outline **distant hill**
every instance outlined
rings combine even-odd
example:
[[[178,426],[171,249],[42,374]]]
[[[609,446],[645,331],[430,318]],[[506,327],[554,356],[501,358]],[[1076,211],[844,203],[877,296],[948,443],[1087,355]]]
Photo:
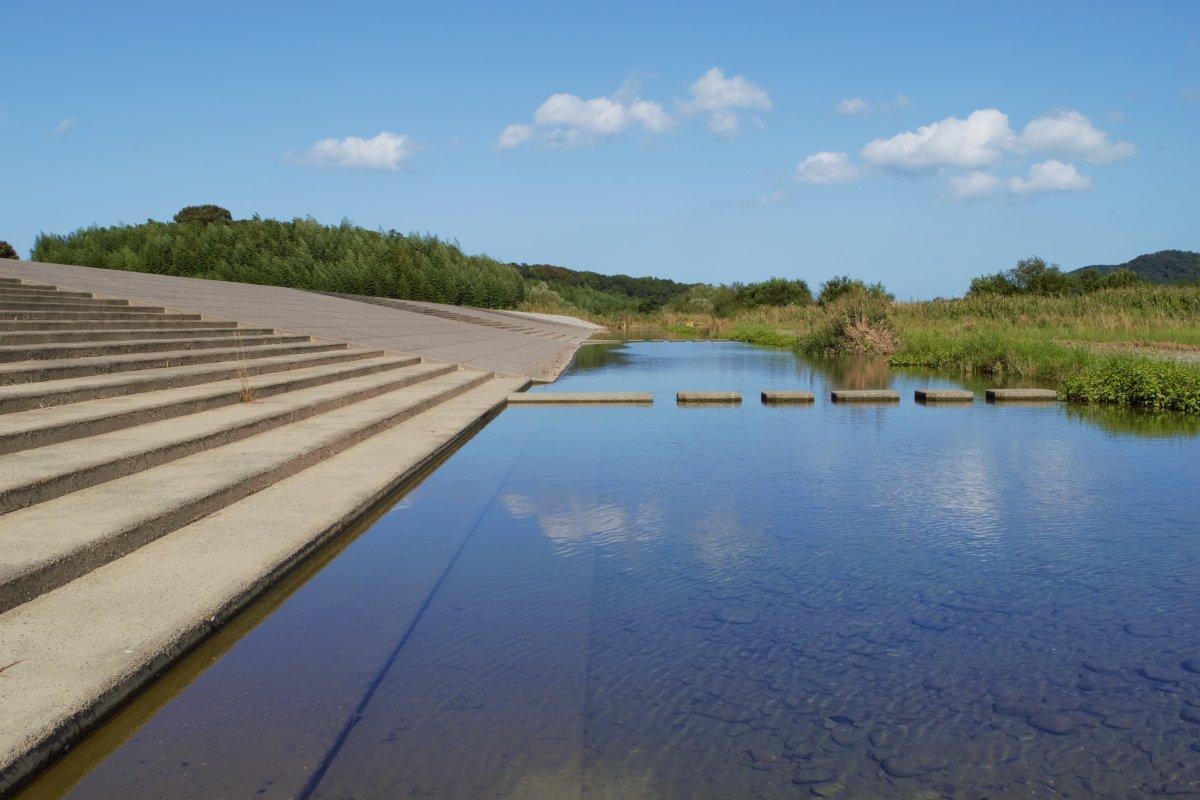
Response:
[[[1076,273],[1089,269],[1105,272],[1110,272],[1121,269],[1131,270],[1148,282],[1160,284],[1182,283],[1200,281],[1200,253],[1180,250],[1166,250],[1142,255],[1122,264],[1112,265],[1093,265],[1072,271]]]
[[[672,299],[687,292],[693,285],[655,277],[633,277],[626,275],[606,275],[588,271],[580,271],[554,265],[517,263],[512,265],[527,281],[544,282],[565,301],[579,308],[596,313],[631,311],[649,312],[663,307]]]

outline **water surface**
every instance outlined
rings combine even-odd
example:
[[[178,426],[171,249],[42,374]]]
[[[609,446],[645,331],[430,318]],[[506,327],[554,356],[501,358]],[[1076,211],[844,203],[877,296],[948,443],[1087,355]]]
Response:
[[[154,699],[131,710],[34,788],[33,796],[107,797],[518,798],[1125,798],[1200,797],[1200,443],[1183,427],[1051,406],[919,406],[910,399],[916,386],[957,384],[943,378],[897,376],[874,364],[813,365],[788,354],[733,343],[649,343],[588,347],[551,391],[653,390],[654,407],[520,407],[509,409],[311,577],[260,608],[254,628],[209,646]],[[829,388],[889,385],[902,391],[899,406],[835,406],[825,400]],[[676,407],[672,395],[679,390],[742,390],[742,406]],[[756,399],[763,388],[808,388],[819,396],[812,406],[766,407]]]

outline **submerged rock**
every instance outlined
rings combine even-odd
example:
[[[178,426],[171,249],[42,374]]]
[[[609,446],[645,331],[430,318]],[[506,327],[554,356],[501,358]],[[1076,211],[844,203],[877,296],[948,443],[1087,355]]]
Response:
[[[755,622],[758,617],[758,613],[753,609],[746,607],[730,607],[721,610],[715,615],[715,619],[721,622],[733,624],[747,624]]]
[[[1025,721],[1031,726],[1041,731],[1056,735],[1065,735],[1075,732],[1078,726],[1069,716],[1055,712],[1041,712],[1029,716]]]
[[[1128,635],[1135,638],[1156,638],[1170,635],[1170,629],[1166,626],[1160,624],[1146,623],[1128,623],[1123,626],[1124,632]]]
[[[836,776],[830,769],[819,766],[812,766],[798,768],[791,779],[792,783],[798,785],[809,785],[830,783],[836,781]]]
[[[903,753],[886,758],[881,765],[883,769],[888,775],[898,778],[910,778],[924,775],[944,769],[947,764],[945,759],[934,753]]]
[[[1171,670],[1152,666],[1140,668],[1136,671],[1140,676],[1152,682],[1167,683],[1177,683],[1180,677]]]

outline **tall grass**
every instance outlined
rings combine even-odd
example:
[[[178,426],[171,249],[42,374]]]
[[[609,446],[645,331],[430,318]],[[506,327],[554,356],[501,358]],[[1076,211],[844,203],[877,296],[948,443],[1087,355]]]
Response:
[[[346,222],[330,227],[309,219],[277,220],[255,219],[209,224],[147,222],[140,225],[84,228],[65,235],[42,234],[36,240],[32,257],[39,261],[299,288],[487,307],[514,307],[524,299],[524,281],[513,267],[483,256],[467,256],[455,245],[435,237],[366,230]]]
[[[1164,348],[1200,347],[1200,287],[1141,285],[1069,296],[1002,295],[986,294],[962,299],[899,303],[869,297],[826,304],[748,309],[731,317],[664,311],[649,315],[627,314],[593,318],[618,330],[651,327],[689,331],[710,337],[791,349],[811,355],[874,353],[898,368],[929,368],[945,372],[1035,382],[1058,388],[1073,401],[1200,414],[1200,364],[1178,364],[1131,354],[1113,354],[1110,346],[1122,344]]]

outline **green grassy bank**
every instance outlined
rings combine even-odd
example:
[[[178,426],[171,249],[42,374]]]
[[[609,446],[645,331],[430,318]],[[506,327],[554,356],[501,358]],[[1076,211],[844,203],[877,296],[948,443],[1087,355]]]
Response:
[[[954,373],[1021,380],[1057,388],[1071,401],[1200,414],[1200,287],[1136,286],[1073,296],[985,295],[949,300],[894,302],[885,297],[847,296],[830,303],[753,309],[725,317],[665,311],[654,314],[598,318],[615,329],[656,328],[690,331],[713,338],[791,349],[809,355],[876,355],[896,368],[927,368]],[[1165,357],[1173,351],[1190,356],[1194,349],[1196,363],[1178,363]]]
[[[31,258],[39,261],[318,290],[498,308],[514,308],[525,299],[525,281],[515,268],[487,257],[464,254],[457,245],[434,237],[367,230],[349,223],[329,227],[310,219],[280,220],[256,219],[165,223],[152,221],[143,224],[84,228],[64,235],[42,234],[36,239]]]

